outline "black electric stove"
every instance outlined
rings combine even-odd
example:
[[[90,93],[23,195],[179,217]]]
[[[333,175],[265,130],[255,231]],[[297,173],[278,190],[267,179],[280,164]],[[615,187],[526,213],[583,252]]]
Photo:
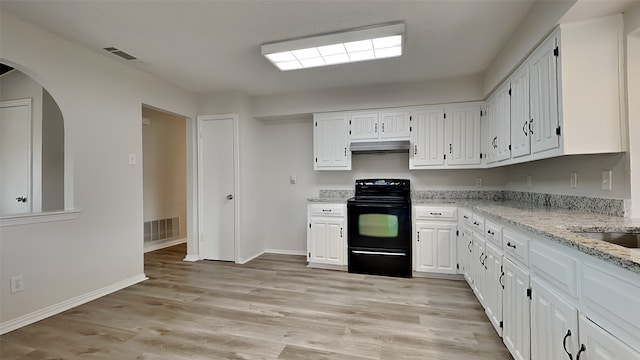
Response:
[[[347,201],[348,215],[348,272],[403,277],[412,277],[411,214],[410,180],[398,179],[363,179],[355,181],[355,196]]]

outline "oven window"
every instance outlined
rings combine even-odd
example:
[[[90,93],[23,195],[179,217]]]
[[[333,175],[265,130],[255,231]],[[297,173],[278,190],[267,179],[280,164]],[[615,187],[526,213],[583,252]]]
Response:
[[[393,238],[398,236],[398,216],[390,214],[361,214],[358,219],[358,224],[359,234],[364,236]]]

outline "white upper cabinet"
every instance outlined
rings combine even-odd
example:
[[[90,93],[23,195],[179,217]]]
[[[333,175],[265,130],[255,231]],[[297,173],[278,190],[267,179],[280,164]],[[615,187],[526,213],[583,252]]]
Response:
[[[412,147],[410,148],[409,165],[409,169],[418,169],[426,166],[439,165],[444,165],[444,147],[445,115],[444,108],[440,107],[432,107],[413,111],[411,114],[412,128]]]
[[[380,138],[391,140],[397,139],[400,140],[405,140],[410,138],[410,116],[408,111],[397,111],[393,112],[380,112],[380,128],[381,126]]]
[[[531,152],[535,153],[551,149],[559,148],[559,141],[560,129],[558,124],[557,61],[558,48],[557,47],[557,38],[554,36],[545,41],[531,56],[529,61],[530,91],[530,113],[529,126],[531,138]]]
[[[502,85],[488,98],[487,115],[486,121],[491,123],[484,129],[490,133],[484,135],[485,142],[489,141],[484,147],[487,151],[486,163],[502,161],[510,158],[510,152],[511,134],[510,130],[511,120],[510,89],[510,84],[507,82]]]
[[[314,116],[314,122],[313,126],[314,132],[314,170],[351,170],[351,152],[349,151],[348,124],[348,116],[337,114],[318,114]]]
[[[481,146],[480,141],[480,125],[480,104],[472,104],[447,107],[446,110],[447,118],[445,122],[445,144],[446,162],[450,165],[471,165],[480,163],[480,150]]]
[[[410,119],[408,111],[372,111],[364,113],[350,113],[349,117],[351,141],[391,140],[409,140],[410,136]]]
[[[360,114],[351,114],[349,122],[350,123],[351,139],[352,141],[357,140],[364,140],[377,139],[379,135],[378,134],[378,120],[379,118],[378,113],[364,113]]]
[[[512,75],[510,83],[511,87],[511,96],[510,100],[511,104],[511,157],[514,158],[530,154],[531,150],[530,141],[530,132],[533,130],[529,128],[530,112],[530,105],[529,68],[526,64],[522,66]]]

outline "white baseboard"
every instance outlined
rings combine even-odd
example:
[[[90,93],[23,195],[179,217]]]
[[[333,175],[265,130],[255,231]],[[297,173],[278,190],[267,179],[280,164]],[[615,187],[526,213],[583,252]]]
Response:
[[[235,263],[240,264],[245,264],[251,261],[265,253],[265,251],[262,251],[252,256],[247,259],[240,259]]]
[[[413,271],[413,274],[412,274],[414,278],[427,278],[438,279],[463,281],[465,280],[464,275],[460,274],[451,274],[431,273],[419,272]]]
[[[197,255],[191,255],[187,254],[183,260],[183,261],[188,262],[193,262],[201,260],[201,258]]]
[[[157,250],[176,245],[181,244],[186,242],[188,240],[185,238],[182,238],[178,239],[173,239],[157,241],[150,242],[144,243],[144,253]]]
[[[292,255],[297,255],[306,256],[306,252],[301,250],[293,250],[273,249],[267,249],[266,251],[265,249],[265,253],[277,254]]]
[[[0,335],[17,329],[44,319],[80,305],[133,285],[148,279],[144,274],[138,275],[104,287],[58,303],[8,321],[0,323]]]

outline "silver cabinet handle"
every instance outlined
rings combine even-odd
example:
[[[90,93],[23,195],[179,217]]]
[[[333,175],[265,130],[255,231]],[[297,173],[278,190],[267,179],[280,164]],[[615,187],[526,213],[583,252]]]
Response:
[[[417,155],[417,145],[414,145],[414,155]]]
[[[382,123],[381,127],[382,125],[382,131],[384,134],[385,130],[384,127],[384,123]]]
[[[233,195],[230,194],[225,197],[229,200],[232,200],[233,199]]]
[[[22,196],[15,198],[16,202],[25,203],[27,202],[27,197]]]
[[[443,214],[439,212],[430,212],[431,215],[437,216],[441,216]]]
[[[378,125],[377,122],[374,126],[374,132],[376,132],[377,134],[378,130]]]

